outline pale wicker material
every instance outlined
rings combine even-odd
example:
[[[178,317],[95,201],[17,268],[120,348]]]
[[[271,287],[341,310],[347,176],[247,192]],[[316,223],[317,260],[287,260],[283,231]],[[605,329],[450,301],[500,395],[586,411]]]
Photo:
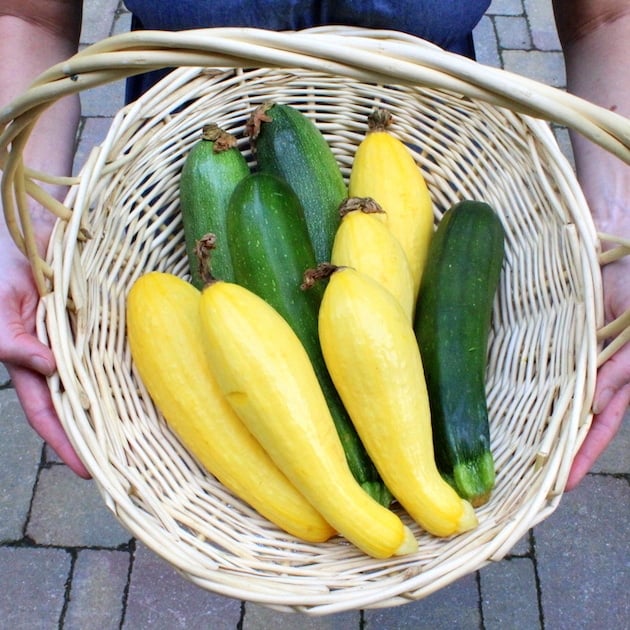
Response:
[[[630,124],[625,119],[541,85],[449,55],[413,38],[354,30],[323,29],[304,34],[234,30],[135,34],[107,39],[46,74],[28,93],[2,114],[5,145],[14,136],[12,155],[5,155],[4,202],[17,241],[28,249],[43,293],[37,331],[54,349],[59,369],[49,385],[64,426],[112,511],[128,530],[200,587],[282,609],[321,614],[349,609],[396,605],[426,596],[490,561],[500,560],[523,535],[558,506],[573,455],[587,431],[600,345],[596,334],[603,321],[598,237],[577,184],[546,123],[516,112],[529,112],[576,127],[625,160],[630,162]],[[264,521],[200,469],[167,428],[134,374],[125,337],[125,298],[132,281],[147,270],[158,269],[186,276],[187,268],[178,204],[179,173],[185,156],[205,123],[214,122],[236,134],[245,152],[244,123],[255,106],[270,99],[301,108],[324,132],[346,174],[366,127],[366,115],[378,103],[394,114],[393,132],[410,144],[431,188],[438,218],[445,208],[461,198],[484,198],[499,211],[507,231],[507,255],[495,308],[489,355],[488,386],[492,439],[498,470],[496,491],[488,504],[478,510],[479,528],[453,539],[440,540],[423,533],[402,514],[419,538],[420,550],[412,556],[383,561],[373,560],[338,538],[320,546],[298,542]],[[93,151],[61,208],[46,200],[23,171],[19,160],[24,133],[13,136],[12,128],[29,125],[42,102],[149,67],[185,66],[117,115],[104,143]],[[27,189],[63,219],[57,223],[45,263],[39,260],[29,242],[24,199],[20,224],[12,201]],[[627,317],[603,335],[628,333]],[[620,242],[620,254],[628,253],[628,242]],[[212,66],[236,67],[216,72]]]

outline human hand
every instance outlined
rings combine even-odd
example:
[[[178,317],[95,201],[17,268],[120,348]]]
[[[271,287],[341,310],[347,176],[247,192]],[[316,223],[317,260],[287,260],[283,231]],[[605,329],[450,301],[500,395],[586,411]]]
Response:
[[[63,428],[55,411],[45,377],[51,375],[56,369],[54,357],[50,349],[35,336],[35,318],[39,298],[28,262],[17,250],[7,236],[2,237],[0,245],[0,360],[5,364],[27,419],[32,427],[76,474],[87,479],[90,475],[73,448]]]
[[[567,480],[566,490],[573,490],[592,467],[596,460],[610,443],[618,431],[630,403],[630,343],[626,343],[599,368],[593,405],[594,416],[588,433],[575,458]],[[610,322],[621,315],[630,308],[630,259],[626,258],[608,265],[603,268],[604,300],[606,322]]]

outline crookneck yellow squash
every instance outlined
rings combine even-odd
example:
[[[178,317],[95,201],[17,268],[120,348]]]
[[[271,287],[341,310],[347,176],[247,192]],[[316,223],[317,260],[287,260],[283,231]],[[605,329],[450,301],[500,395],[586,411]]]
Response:
[[[320,309],[319,330],[323,353],[333,380],[365,446],[388,488],[413,519],[429,532],[437,536],[448,536],[473,528],[478,523],[471,504],[460,498],[438,471],[434,456],[428,396],[421,359],[411,322],[393,295],[370,277],[351,268],[332,268]]]
[[[334,530],[277,467],[225,400],[210,369],[202,348],[201,320],[199,315],[200,291],[175,275],[151,271],[137,280],[130,290],[127,303],[127,334],[134,365],[150,396],[172,430],[205,468],[236,495],[282,529],[306,541],[322,542],[334,535]]]
[[[378,217],[385,212],[375,201],[369,198],[350,198],[340,207],[341,221],[334,240],[331,261],[332,265],[352,267],[370,276],[385,287],[398,299],[411,321],[415,307],[413,279],[408,260],[399,241]]]
[[[256,172],[244,178],[236,187],[230,199],[227,226],[228,247],[233,267],[233,281],[255,293],[270,304],[294,330],[309,356],[338,432],[352,473],[363,489],[384,505],[389,506],[391,495],[380,479],[359,438],[330,378],[322,355],[317,332],[317,318],[324,285],[319,284],[306,291],[301,289],[304,271],[317,266],[301,203],[287,182],[270,173]],[[388,231],[383,225],[377,222],[380,229]]]
[[[312,504],[339,533],[366,553],[379,559],[416,550],[416,540],[398,516],[369,496],[352,476],[328,407],[306,352],[293,331],[283,318],[265,301],[244,287],[232,283],[213,281],[203,289],[200,305],[204,347],[221,389],[232,407],[279,467]]]
[[[367,134],[358,147],[353,160],[349,183],[349,197],[371,197],[386,211],[381,217],[399,241],[408,258],[414,282],[414,299],[417,294],[433,229],[434,219],[430,194],[423,174],[407,146],[388,130],[393,117],[386,111],[377,107],[369,116]]]

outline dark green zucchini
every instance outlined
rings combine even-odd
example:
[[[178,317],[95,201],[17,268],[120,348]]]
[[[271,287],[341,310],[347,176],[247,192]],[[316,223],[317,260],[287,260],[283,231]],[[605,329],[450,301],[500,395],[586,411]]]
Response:
[[[462,497],[479,506],[487,501],[495,482],[495,467],[491,450],[485,382],[487,363],[487,348],[494,299],[498,284],[504,256],[504,229],[498,216],[488,204],[476,201],[462,201],[452,207],[443,215],[430,245],[416,308],[414,327],[424,366],[431,410],[436,462],[441,473]]]
[[[323,283],[318,283],[307,291],[301,289],[304,272],[315,267],[315,259],[299,199],[285,181],[267,172],[250,174],[238,184],[230,200],[227,225],[227,234],[235,281],[263,298],[281,314],[297,334],[308,354],[327,401],[353,475],[366,491],[383,505],[389,505],[391,497],[365,450],[339,397],[326,368],[318,339],[318,313],[324,287]]]
[[[249,133],[255,153],[259,171],[271,173],[283,179],[293,188],[303,207],[309,234],[317,262],[329,262],[335,233],[340,221],[339,206],[347,198],[347,187],[333,152],[318,128],[310,119],[297,109],[289,105],[269,103],[259,107],[250,118]]]
[[[187,253],[192,284],[201,290],[203,285],[199,268],[199,259],[195,251],[197,241],[207,233],[215,233],[218,245],[212,259],[213,272],[219,277],[227,281],[233,281],[233,276],[229,252],[226,246],[226,214],[229,199],[236,185],[245,175],[249,174],[249,168],[244,157],[236,146],[235,138],[215,125],[208,125],[202,129],[202,137],[193,147],[185,159],[179,184],[180,202]]]

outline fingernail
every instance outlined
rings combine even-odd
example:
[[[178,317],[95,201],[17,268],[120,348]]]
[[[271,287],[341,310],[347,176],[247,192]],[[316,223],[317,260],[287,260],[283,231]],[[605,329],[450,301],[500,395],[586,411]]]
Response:
[[[593,413],[597,414],[601,413],[607,406],[610,402],[612,398],[614,393],[611,388],[605,388],[597,397],[594,402],[593,407]]]
[[[35,370],[44,375],[47,376],[51,375],[54,371],[54,367],[51,362],[43,357],[37,355],[33,357],[31,362]]]

